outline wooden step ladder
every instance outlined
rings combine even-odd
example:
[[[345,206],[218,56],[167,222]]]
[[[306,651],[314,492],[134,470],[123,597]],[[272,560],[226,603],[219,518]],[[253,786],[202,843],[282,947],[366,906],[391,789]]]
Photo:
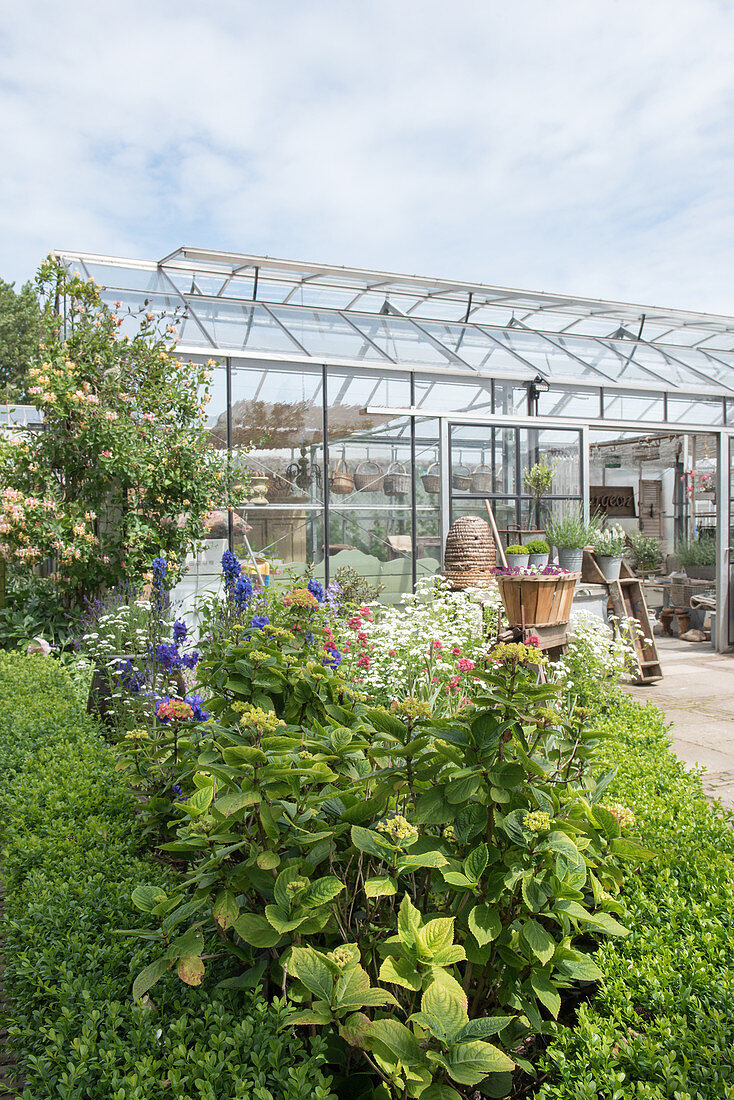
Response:
[[[640,631],[630,631],[628,636],[635,646],[636,666],[632,673],[633,681],[638,684],[648,684],[662,679],[663,675],[642,586],[639,579],[632,571],[626,562],[622,562],[619,581],[607,582],[592,551],[584,551],[582,571],[582,583],[602,584],[607,588],[613,614],[618,620],[631,619],[639,624]]]

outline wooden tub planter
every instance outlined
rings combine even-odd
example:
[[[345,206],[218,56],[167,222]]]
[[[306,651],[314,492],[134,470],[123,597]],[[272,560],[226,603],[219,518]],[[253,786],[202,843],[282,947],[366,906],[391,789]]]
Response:
[[[519,628],[560,626],[569,622],[576,584],[580,577],[581,573],[566,573],[553,575],[535,574],[507,574],[497,573],[497,580],[506,615],[510,626]]]

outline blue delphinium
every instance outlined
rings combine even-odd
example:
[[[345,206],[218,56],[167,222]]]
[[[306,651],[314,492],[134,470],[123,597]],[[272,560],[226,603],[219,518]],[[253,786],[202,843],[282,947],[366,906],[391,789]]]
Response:
[[[179,645],[188,637],[188,628],[184,619],[176,619],[173,625],[173,639],[175,644]]]
[[[323,663],[326,667],[338,668],[342,662],[342,654],[335,648],[328,649],[328,651]]]
[[[166,560],[161,556],[157,556],[151,563],[153,578],[152,583],[155,609],[159,614],[166,605],[167,599],[167,593],[165,581],[167,566]]]
[[[181,669],[183,661],[177,646],[173,643],[161,643],[156,646],[153,654],[156,661],[169,673],[175,672]]]
[[[324,591],[323,587],[319,581],[315,579],[311,579],[308,583],[307,587],[309,592],[315,597],[319,604],[324,601]]]
[[[251,581],[246,577],[241,576],[237,581],[234,587],[233,594],[234,601],[239,611],[244,611],[252,598],[254,590]]]
[[[146,678],[144,674],[133,666],[132,662],[128,659],[119,666],[120,680],[120,685],[126,690],[132,694],[138,694],[142,689],[146,682]]]
[[[182,664],[185,667],[190,670],[194,670],[200,659],[200,652],[194,650],[183,654],[181,658]]]
[[[192,708],[194,719],[198,721],[205,721],[210,717],[209,713],[203,706],[204,700],[200,693],[195,693],[185,696],[185,700]]]
[[[269,616],[265,615],[255,615],[250,622],[250,626],[257,629],[262,629],[270,623]]]
[[[222,556],[221,561],[222,574],[224,579],[225,589],[229,594],[233,593],[237,580],[240,576],[241,572],[241,565],[237,558],[230,550],[226,550]]]
[[[172,792],[175,796],[175,801],[180,802],[185,801],[186,797],[183,791],[183,788],[178,784],[174,784],[172,787]]]

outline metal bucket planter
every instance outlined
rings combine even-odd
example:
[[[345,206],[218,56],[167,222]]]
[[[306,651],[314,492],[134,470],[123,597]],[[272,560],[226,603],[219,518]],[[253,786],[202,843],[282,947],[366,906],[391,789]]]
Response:
[[[571,572],[580,572],[583,561],[583,547],[557,547],[556,552],[559,566]]]
[[[619,580],[622,560],[621,556],[615,556],[596,554],[596,561],[606,581],[609,583]]]
[[[528,565],[532,567],[543,567],[547,565],[549,560],[549,553],[530,553],[528,557]]]
[[[529,554],[512,554],[505,552],[505,557],[507,562],[508,568],[513,568],[517,567],[524,568],[529,564]]]

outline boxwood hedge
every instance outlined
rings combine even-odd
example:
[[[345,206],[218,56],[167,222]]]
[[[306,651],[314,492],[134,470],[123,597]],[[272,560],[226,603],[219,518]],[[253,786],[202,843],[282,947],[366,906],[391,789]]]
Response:
[[[63,668],[50,658],[0,655],[0,864],[6,887],[3,937],[5,962],[5,1020],[25,1083],[25,1100],[58,1097],[62,1100],[156,1100],[160,1097],[268,1100],[329,1100],[332,1091],[320,1067],[324,1064],[322,1041],[313,1040],[309,1049],[289,1030],[278,1031],[285,1011],[282,1003],[266,1004],[259,994],[183,987],[174,973],[156,986],[155,1003],[144,1009],[131,1001],[132,977],[148,962],[147,942],[116,934],[118,929],[144,928],[146,919],[130,904],[131,891],[141,883],[164,885],[171,872],[145,857],[136,823],[134,794],[118,779],[111,753],[82,709]]]
[[[620,1100],[634,1097],[664,1100],[727,1100],[734,1097],[734,839],[731,814],[706,803],[698,774],[687,771],[670,750],[664,715],[624,695],[601,719],[616,735],[607,744],[608,763],[618,763],[620,768],[609,794],[635,810],[638,836],[660,855],[628,877],[623,890],[627,913],[619,919],[632,931],[627,939],[604,942],[595,957],[605,976],[591,1004],[581,1005],[575,1027],[563,1029],[546,1056],[543,1070],[549,1076],[539,1091],[537,1100]]]

